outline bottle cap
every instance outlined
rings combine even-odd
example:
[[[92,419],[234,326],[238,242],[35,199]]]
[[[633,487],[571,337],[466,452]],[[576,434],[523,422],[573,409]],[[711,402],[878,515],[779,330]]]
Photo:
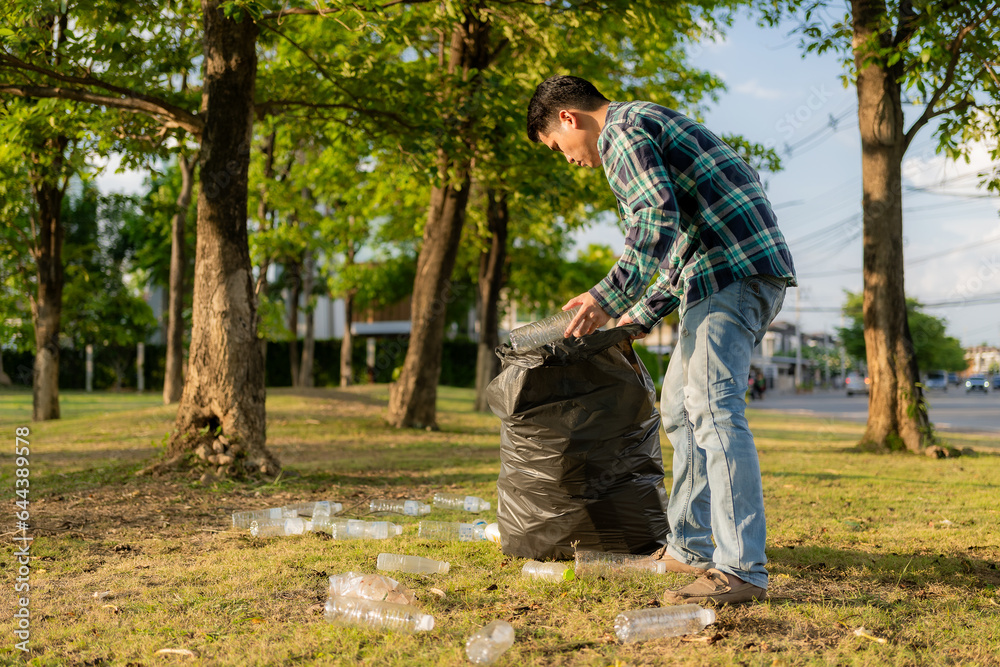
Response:
[[[429,631],[433,629],[435,621],[433,616],[425,614],[419,614],[415,630],[420,631]]]
[[[498,523],[490,523],[486,528],[484,532],[486,539],[493,542],[497,544],[501,544],[501,538]]]
[[[481,511],[490,510],[491,508],[491,503],[484,501],[481,505]]]
[[[563,581],[569,582],[575,580],[575,571],[571,568],[567,566],[563,573]]]
[[[655,561],[654,564],[656,574],[665,574],[667,571],[666,567],[666,563],[662,561]]]
[[[699,610],[699,618],[703,621],[705,625],[710,625],[716,621],[716,614],[715,610],[711,609],[703,609],[705,608]]]

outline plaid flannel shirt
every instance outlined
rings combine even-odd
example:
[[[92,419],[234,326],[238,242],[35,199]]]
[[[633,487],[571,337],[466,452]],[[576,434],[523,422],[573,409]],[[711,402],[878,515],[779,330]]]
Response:
[[[625,312],[648,331],[659,320],[680,306],[683,298],[689,306],[746,276],[763,274],[785,279],[788,285],[797,285],[791,255],[756,172],[729,146],[700,124],[673,110],[647,102],[610,103],[598,144],[605,172],[627,229],[625,251],[606,277],[589,291],[610,316],[617,317]],[[650,282],[657,269],[661,270],[652,286]]]

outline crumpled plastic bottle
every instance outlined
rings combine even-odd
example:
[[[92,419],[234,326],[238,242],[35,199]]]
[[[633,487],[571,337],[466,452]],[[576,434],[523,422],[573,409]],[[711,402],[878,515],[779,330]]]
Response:
[[[329,591],[331,596],[351,597],[402,604],[413,604],[417,601],[415,594],[403,584],[387,576],[376,574],[366,574],[354,572],[347,572],[329,577]]]

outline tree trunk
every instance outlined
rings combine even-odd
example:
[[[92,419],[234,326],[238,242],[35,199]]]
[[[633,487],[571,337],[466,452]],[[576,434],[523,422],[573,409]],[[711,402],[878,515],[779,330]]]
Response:
[[[2,349],[0,349],[0,386],[12,386],[12,381],[8,374],[5,373],[3,368],[2,353]]]
[[[450,278],[456,259],[469,194],[474,118],[456,118],[456,138],[468,144],[462,157],[452,157],[442,148],[438,149],[437,174],[443,185],[432,187],[427,221],[420,250],[411,304],[411,324],[410,341],[400,378],[390,389],[388,420],[395,427],[436,428],[436,391],[441,369],[442,344],[447,305],[453,298]],[[457,94],[451,108],[461,109],[475,93],[475,87],[481,79],[479,74],[489,63],[488,45],[489,24],[480,22],[475,16],[466,15],[463,22],[453,30],[448,60],[448,74],[462,73],[464,81],[469,82],[472,69],[476,71],[474,85],[467,83]]]
[[[447,305],[453,298],[450,278],[456,259],[469,192],[469,164],[455,164],[455,171],[460,175],[459,186],[448,185],[432,188],[430,209],[418,261],[411,304],[411,328],[409,345],[400,377],[391,387],[388,419],[395,427],[436,428],[436,391],[440,374],[443,337]],[[451,163],[441,150],[439,164],[439,174],[446,174]]]
[[[490,249],[481,255],[478,274],[479,336],[477,347],[476,388],[475,411],[489,411],[486,399],[486,388],[499,372],[500,362],[495,351],[499,344],[498,327],[498,305],[506,256],[506,247],[508,228],[507,194],[490,188],[487,192],[487,221],[491,239]]]
[[[184,321],[183,317],[185,288],[184,280],[187,258],[185,237],[186,231],[186,219],[191,197],[193,182],[194,159],[179,153],[178,160],[182,178],[181,189],[176,202],[177,209],[172,220],[171,262],[170,266],[168,320],[163,398],[164,405],[180,401],[183,389],[183,351]]]
[[[346,387],[353,384],[353,363],[352,359],[353,337],[351,327],[353,319],[354,303],[354,291],[348,291],[343,297],[345,313],[345,322],[340,354],[340,387]],[[353,242],[347,242],[345,265],[349,266],[354,264],[356,250]]]
[[[312,293],[314,284],[315,258],[308,248],[304,253],[303,264],[302,291],[305,296],[305,311],[306,327],[299,371],[299,387],[314,387],[313,373],[315,344],[314,323],[315,298]]]
[[[204,17],[204,73],[205,123],[199,157],[199,193],[195,274],[192,309],[193,321],[187,376],[169,452],[178,459],[194,450],[211,464],[218,464],[219,474],[236,475],[246,471],[274,475],[280,468],[277,460],[266,448],[264,367],[256,332],[256,312],[247,230],[247,181],[254,110],[257,26],[246,17],[239,23],[224,17],[217,0],[201,0]],[[229,443],[223,460],[216,459],[209,445],[218,427]],[[199,433],[207,427],[207,436]]]
[[[302,289],[301,268],[301,263],[296,260],[288,262],[285,266],[288,293],[289,295],[286,310],[287,319],[286,324],[291,336],[289,342],[290,367],[292,387],[300,386],[299,377],[299,359],[297,346],[298,332],[299,301]]]
[[[340,387],[352,386],[353,382],[353,364],[352,359],[353,337],[351,327],[353,316],[354,303],[353,292],[349,292],[343,296],[345,315],[344,335],[343,335],[340,353]]]
[[[58,378],[59,374],[59,339],[64,278],[62,251],[64,232],[61,221],[61,209],[65,191],[59,182],[68,140],[61,136],[45,142],[42,149],[51,160],[51,164],[43,166],[44,172],[33,170],[31,176],[33,193],[38,207],[38,224],[33,251],[37,272],[37,292],[30,299],[35,335],[36,352],[33,373],[33,421],[41,421],[60,418]],[[41,156],[33,156],[33,163],[39,166],[42,162]]]
[[[859,124],[862,143],[864,279],[863,316],[867,359],[871,381],[868,422],[861,444],[869,449],[919,451],[931,441],[929,421],[920,387],[916,385],[918,374],[906,316],[903,256],[901,163],[904,151],[904,130],[900,88],[897,82],[899,74],[879,63],[865,64],[870,55],[866,46],[885,14],[884,5],[866,0],[852,0]],[[882,46],[888,46],[889,34],[881,34]]]

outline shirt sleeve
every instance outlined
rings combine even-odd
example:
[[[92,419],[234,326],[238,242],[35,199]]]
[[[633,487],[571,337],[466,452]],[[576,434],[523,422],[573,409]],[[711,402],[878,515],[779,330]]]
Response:
[[[680,304],[680,298],[672,293],[669,288],[668,278],[665,274],[661,273],[654,284],[647,292],[647,298],[640,301],[630,308],[627,313],[633,322],[641,324],[646,332],[650,331],[660,320],[678,308]]]
[[[609,273],[589,292],[609,315],[618,317],[641,298],[654,275],[666,257],[676,237],[679,221],[679,213],[669,173],[663,161],[660,147],[645,130],[625,123],[606,126],[608,146],[604,152],[605,169],[610,186],[621,205],[627,229],[624,252]],[[651,296],[658,303],[638,305],[632,318],[646,326],[651,326],[658,317],[653,317],[655,311],[667,308],[665,314],[677,306],[675,302],[671,308],[669,302],[678,300],[665,290]]]

